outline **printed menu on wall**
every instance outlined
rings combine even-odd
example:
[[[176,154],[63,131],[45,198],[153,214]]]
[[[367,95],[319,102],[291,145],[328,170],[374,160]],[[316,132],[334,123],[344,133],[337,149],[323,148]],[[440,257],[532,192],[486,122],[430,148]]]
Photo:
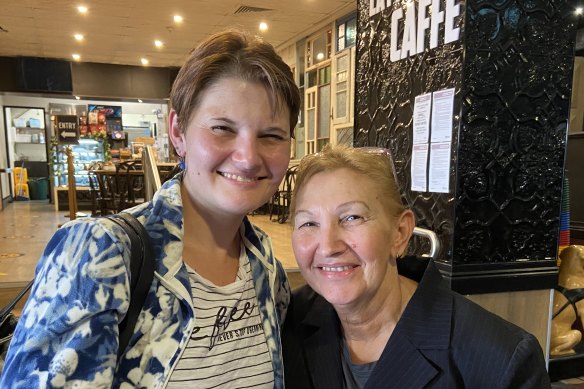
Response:
[[[452,88],[419,95],[415,97],[413,117],[413,142],[411,164],[411,191],[427,191],[441,193],[449,193],[450,175],[453,111],[455,90]]]

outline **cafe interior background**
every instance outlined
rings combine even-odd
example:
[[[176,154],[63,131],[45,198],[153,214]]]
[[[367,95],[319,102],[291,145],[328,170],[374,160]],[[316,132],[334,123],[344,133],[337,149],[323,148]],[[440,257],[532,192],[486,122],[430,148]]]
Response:
[[[483,31],[497,29],[514,18],[521,20],[542,9],[549,14],[560,12],[563,31],[573,32],[573,51],[570,59],[571,89],[562,101],[569,103],[569,117],[560,159],[566,159],[565,170],[570,186],[567,198],[569,219],[561,219],[571,235],[571,243],[584,243],[584,210],[577,200],[584,191],[579,150],[584,146],[584,42],[582,10],[576,2],[532,0],[535,11],[518,1],[390,1],[300,0],[293,1],[181,0],[164,2],[131,0],[79,1],[4,0],[0,24],[0,169],[26,167],[31,185],[49,184],[42,200],[63,213],[66,203],[67,176],[63,151],[68,142],[68,130],[58,131],[58,123],[73,119],[81,140],[74,148],[77,187],[87,187],[87,168],[102,160],[136,158],[142,144],[154,144],[159,162],[173,162],[174,158],[167,136],[169,107],[168,94],[176,73],[190,51],[201,39],[228,26],[237,26],[260,35],[274,46],[293,71],[303,97],[303,104],[291,152],[291,168],[305,155],[316,152],[329,143],[360,145],[377,136],[355,124],[366,122],[362,118],[371,97],[363,97],[363,88],[369,85],[363,78],[368,69],[362,70],[360,83],[356,69],[371,60],[365,54],[375,52],[374,38],[357,54],[359,41],[366,42],[365,33],[375,34],[385,27],[380,20],[405,20],[420,3],[458,10],[452,21],[451,32],[460,27],[458,44],[465,45],[464,27],[467,9],[481,16],[501,12],[501,17],[487,18]],[[548,284],[537,293],[512,287],[502,290],[481,290],[466,294],[482,305],[535,333],[549,360],[553,294]],[[0,247],[0,289],[16,290],[31,277],[33,269],[15,271],[18,277],[5,271],[9,255],[1,257],[4,250]],[[0,173],[3,214],[17,204],[16,174]],[[556,365],[556,379],[584,376],[584,368],[573,368],[574,364],[584,365],[584,348],[580,347],[573,358]],[[290,226],[282,215],[275,215],[265,226]],[[275,238],[275,245],[286,247],[289,232]],[[3,230],[5,249],[9,239],[20,234]],[[399,59],[412,65],[421,59],[412,57],[404,55]],[[389,47],[380,51],[379,58],[393,55]],[[426,46],[423,55],[434,52],[448,53]],[[457,45],[441,38],[440,46],[453,47]],[[454,238],[454,233],[442,234],[438,226],[437,231],[446,240]],[[441,253],[441,261],[453,256],[450,251]],[[536,309],[529,301],[546,300]],[[379,39],[389,40],[391,26]],[[461,104],[458,89],[453,104]],[[555,223],[560,224],[560,208]],[[410,169],[410,160],[402,165]],[[557,268],[551,277],[557,280]],[[369,30],[359,31],[366,24]],[[436,227],[431,221],[426,227]]]

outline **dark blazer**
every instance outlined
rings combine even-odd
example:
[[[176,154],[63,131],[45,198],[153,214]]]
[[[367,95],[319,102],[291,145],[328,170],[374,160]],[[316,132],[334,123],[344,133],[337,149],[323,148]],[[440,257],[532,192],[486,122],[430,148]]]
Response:
[[[489,312],[462,296],[450,290],[432,260],[410,257],[398,260],[399,273],[418,282],[418,287],[402,315],[365,387],[369,388],[489,388],[550,388],[543,353],[535,337],[516,326]],[[307,285],[294,292],[283,330],[283,343],[286,389],[343,389],[340,341],[341,337],[339,320],[332,306]]]

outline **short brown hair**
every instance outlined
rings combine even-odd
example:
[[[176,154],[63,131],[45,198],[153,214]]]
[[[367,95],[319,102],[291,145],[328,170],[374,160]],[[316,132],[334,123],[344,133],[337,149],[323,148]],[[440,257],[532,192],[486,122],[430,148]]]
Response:
[[[392,159],[388,150],[376,148],[355,148],[339,145],[335,146],[329,144],[321,152],[305,156],[301,161],[298,168],[290,209],[290,215],[294,215],[296,211],[296,197],[305,184],[315,175],[322,172],[328,172],[343,168],[351,170],[368,178],[378,187],[381,195],[381,201],[392,215],[399,215],[407,208],[403,205],[395,175]]]
[[[300,105],[300,93],[290,68],[276,52],[273,46],[246,32],[234,29],[229,29],[222,32],[212,35],[197,46],[191,53],[179,72],[173,84],[170,96],[171,106],[176,111],[180,130],[184,132],[186,128],[191,115],[197,106],[202,92],[212,84],[222,78],[227,77],[236,77],[248,81],[257,82],[265,86],[269,93],[274,114],[280,110],[284,103],[290,110],[290,130],[292,135],[297,122]]]

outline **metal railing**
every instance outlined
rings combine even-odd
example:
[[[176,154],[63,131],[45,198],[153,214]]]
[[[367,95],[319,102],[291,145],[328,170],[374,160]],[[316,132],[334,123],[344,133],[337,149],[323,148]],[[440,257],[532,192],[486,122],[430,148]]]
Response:
[[[415,227],[413,234],[424,238],[428,239],[430,243],[430,254],[424,254],[421,256],[426,256],[436,258],[436,256],[440,250],[440,242],[436,233],[430,230],[418,227]]]

